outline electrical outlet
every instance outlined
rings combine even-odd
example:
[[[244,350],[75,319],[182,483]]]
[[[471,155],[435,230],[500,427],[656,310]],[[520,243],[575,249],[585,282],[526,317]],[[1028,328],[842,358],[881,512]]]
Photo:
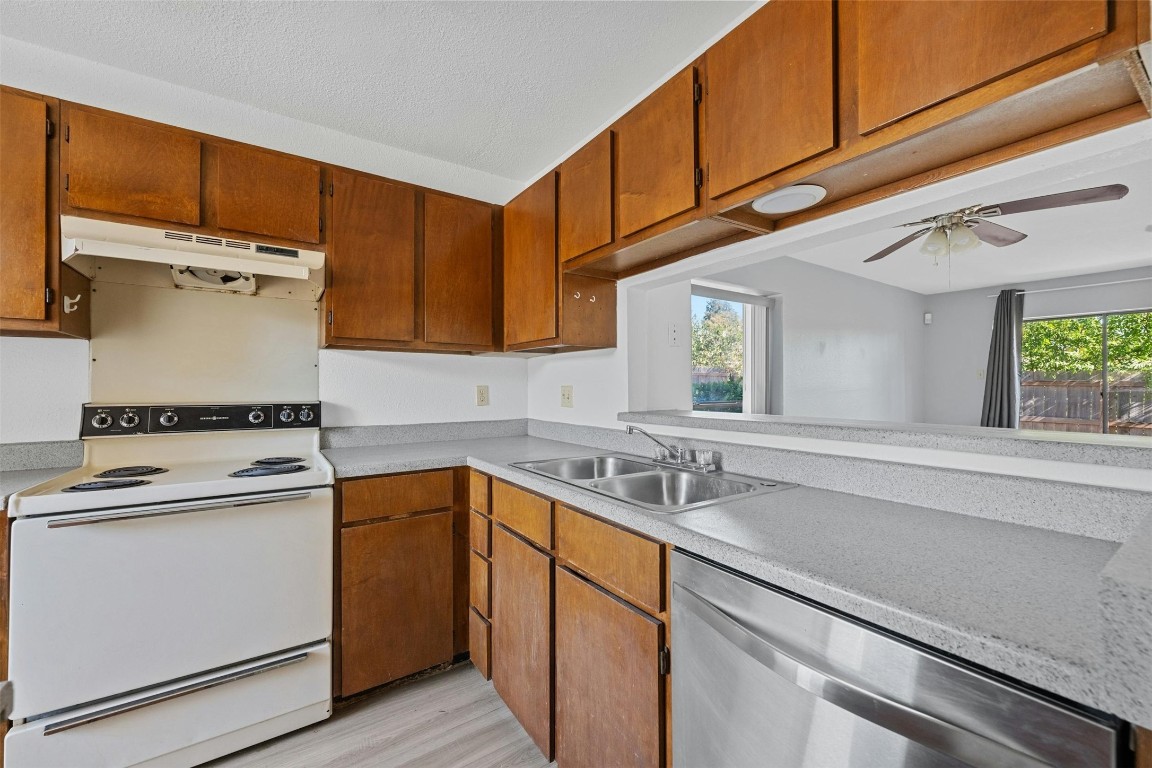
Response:
[[[681,344],[681,327],[679,323],[674,322],[670,322],[667,327],[668,337],[668,343],[670,347],[679,347]]]
[[[561,407],[572,408],[573,406],[573,385],[562,385],[561,390],[560,403]]]
[[[487,406],[490,404],[489,395],[489,389],[488,385],[477,385],[476,390],[476,406]]]

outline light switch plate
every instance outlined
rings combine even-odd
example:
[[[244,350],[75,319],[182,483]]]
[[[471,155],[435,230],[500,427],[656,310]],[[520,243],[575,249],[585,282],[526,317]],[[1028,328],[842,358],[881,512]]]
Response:
[[[573,385],[561,385],[561,392],[560,403],[561,407],[572,408],[573,406]]]
[[[490,404],[489,393],[489,389],[488,385],[477,385],[476,390],[476,406],[487,406]]]

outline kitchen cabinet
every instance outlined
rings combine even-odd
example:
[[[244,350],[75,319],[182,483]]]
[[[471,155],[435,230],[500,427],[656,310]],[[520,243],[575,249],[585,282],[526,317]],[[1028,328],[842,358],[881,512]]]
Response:
[[[912,0],[889,0],[881,2],[853,3],[856,22],[852,42],[856,51],[855,69],[858,73],[857,128],[860,134],[869,133],[926,108],[986,84],[1108,33],[1109,7],[1107,0],[1062,0],[1058,2],[1019,3],[1014,0],[988,0],[978,3],[956,0],[928,4]]]
[[[201,223],[201,140],[189,132],[132,117],[66,104],[63,116],[65,133],[61,160],[64,177],[64,202],[67,208],[138,217],[156,221],[197,226]]]
[[[378,341],[411,341],[415,338],[416,190],[366,175],[343,171],[335,171],[327,249],[328,284],[325,301],[330,314],[327,329],[329,338]]]
[[[474,470],[468,470],[467,480],[468,486],[469,543],[470,547],[468,558],[469,579],[468,620],[468,649],[472,662],[486,679],[491,679],[492,605],[491,581],[492,577],[492,522],[489,516],[489,477]]]
[[[552,615],[554,558],[498,524],[492,533],[492,609],[491,674],[495,689],[547,759],[552,760],[552,674],[553,640]],[[493,501],[494,510],[499,509],[497,496]]]
[[[551,500],[537,495],[497,479],[493,479],[491,485],[491,510],[493,521],[500,523],[544,549],[552,549],[552,526],[553,506]]]
[[[321,221],[321,169],[318,163],[245,145],[228,143],[214,147],[216,170],[215,202],[217,224],[221,229],[313,244],[320,243]]]
[[[426,342],[485,347],[493,345],[493,249],[494,215],[492,206],[476,201],[428,193],[424,195],[424,321]]]
[[[605,131],[561,163],[559,170],[558,237],[560,262],[566,262],[613,242],[613,180],[612,155],[613,137],[611,131]]]
[[[453,469],[341,481],[339,487],[338,585],[335,646],[338,650],[337,695],[348,696],[452,660],[468,629],[456,626],[467,617],[461,609],[467,585],[461,590],[455,545],[456,487]]]
[[[698,170],[696,146],[696,116],[697,88],[695,67],[688,67],[661,86],[617,122],[614,129],[616,134],[616,164],[617,236],[622,238],[696,207],[698,203],[697,190],[703,180]]]
[[[59,254],[58,177],[59,105],[56,100],[6,87],[0,87],[0,333],[7,335],[59,336],[85,338],[90,335],[89,280],[62,263]]]
[[[665,640],[665,625],[565,568],[556,568],[555,585],[556,762],[564,768],[598,768],[605,765],[646,767],[664,765],[664,678],[660,664]]]
[[[776,0],[764,6],[709,49],[704,56],[705,98],[703,141],[707,167],[709,195],[715,198],[833,148],[836,141],[836,93],[834,83],[836,58],[833,5],[831,0]]]
[[[547,174],[506,205],[504,216],[504,343],[506,349],[514,350],[610,348],[616,346],[616,286],[613,280],[569,273],[560,274],[557,253],[557,196],[556,174]]]

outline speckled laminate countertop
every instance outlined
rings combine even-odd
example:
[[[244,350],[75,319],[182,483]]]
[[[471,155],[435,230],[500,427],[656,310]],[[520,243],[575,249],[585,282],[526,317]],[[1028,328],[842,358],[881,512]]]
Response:
[[[17,470],[0,471],[0,511],[6,510],[7,498],[16,492],[51,479],[76,467],[60,467],[54,468]]]
[[[509,466],[510,462],[606,453],[601,449],[525,436],[325,450],[340,479],[466,464],[647,534],[842,611],[1038,687],[1152,728],[1152,680],[1145,680],[1141,661],[1150,638],[1137,636],[1143,623],[1117,625],[1102,616],[1101,575],[1119,551],[1121,562],[1140,555],[1127,548],[1140,545],[1140,535],[1124,544],[826,490],[803,487],[673,515],[656,514]],[[1146,586],[1127,569],[1128,585],[1136,584],[1136,611],[1145,595],[1152,610],[1152,578]]]

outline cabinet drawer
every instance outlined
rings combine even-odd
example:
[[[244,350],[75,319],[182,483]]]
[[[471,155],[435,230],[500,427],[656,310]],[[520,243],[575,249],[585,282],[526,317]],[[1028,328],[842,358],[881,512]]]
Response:
[[[438,471],[379,477],[344,482],[342,486],[342,520],[346,523],[451,507],[453,503],[452,469]]]
[[[469,485],[470,507],[486,515],[489,514],[489,476],[471,469],[469,472]]]
[[[663,545],[657,542],[604,522],[562,505],[557,505],[556,514],[557,555],[597,582],[651,613],[660,613],[665,607],[663,583],[665,567]]]
[[[552,549],[552,502],[499,480],[493,478],[491,500],[492,518],[546,549]]]
[[[473,510],[470,514],[470,541],[472,549],[486,557],[491,557],[491,522],[489,518]]]
[[[489,561],[473,551],[470,555],[470,582],[469,586],[471,606],[485,617],[491,616],[490,591],[490,577],[491,565]]]
[[[491,679],[490,662],[491,623],[473,608],[469,612],[469,648],[471,660],[486,680]]]

